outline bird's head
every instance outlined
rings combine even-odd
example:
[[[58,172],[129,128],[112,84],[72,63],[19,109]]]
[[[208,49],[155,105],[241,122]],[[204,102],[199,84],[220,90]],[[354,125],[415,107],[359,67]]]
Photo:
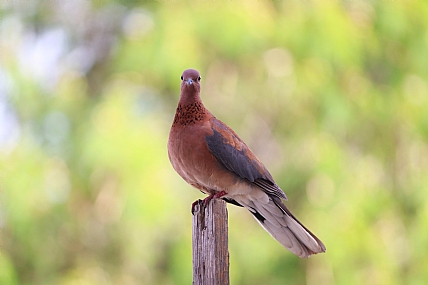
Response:
[[[184,95],[192,97],[197,96],[199,96],[200,88],[200,82],[201,78],[199,73],[197,70],[193,69],[188,69],[183,72],[183,73],[181,77],[182,82],[181,85],[181,94]]]

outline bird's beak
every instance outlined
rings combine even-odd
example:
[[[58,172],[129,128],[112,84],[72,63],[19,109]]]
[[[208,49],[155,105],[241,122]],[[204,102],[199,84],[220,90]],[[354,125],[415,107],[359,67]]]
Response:
[[[193,82],[194,81],[190,78],[186,80],[187,85],[191,85]]]

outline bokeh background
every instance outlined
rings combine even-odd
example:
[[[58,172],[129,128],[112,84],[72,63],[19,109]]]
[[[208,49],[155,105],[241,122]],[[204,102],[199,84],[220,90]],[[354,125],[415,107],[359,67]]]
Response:
[[[180,75],[185,68],[197,68],[202,74],[202,95],[205,105],[219,118],[234,128],[266,165],[289,198],[288,207],[326,244],[327,252],[304,260],[295,257],[269,236],[245,210],[229,205],[229,239],[231,284],[347,284],[427,284],[428,273],[428,2],[415,0],[401,1],[260,1],[252,0],[220,1],[29,1],[1,1],[0,132],[1,235],[0,284],[70,285],[123,284],[191,284],[191,202],[204,196],[186,184],[173,170],[168,161],[166,143],[179,95]]]

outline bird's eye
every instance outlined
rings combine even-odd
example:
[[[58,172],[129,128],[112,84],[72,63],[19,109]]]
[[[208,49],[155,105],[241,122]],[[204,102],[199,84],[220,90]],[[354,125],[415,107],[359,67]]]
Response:
[[[198,81],[202,80],[201,79],[200,75],[198,78]]]
[[[183,76],[181,76],[181,80],[183,80]]]

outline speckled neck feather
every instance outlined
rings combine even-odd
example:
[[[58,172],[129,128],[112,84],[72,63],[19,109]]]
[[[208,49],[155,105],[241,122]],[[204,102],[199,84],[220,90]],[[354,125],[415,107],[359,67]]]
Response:
[[[196,102],[191,104],[183,106],[180,104],[178,105],[173,123],[173,127],[174,126],[178,124],[182,126],[192,125],[197,123],[198,121],[202,121],[205,117],[206,116],[206,112],[205,108],[201,102]]]

